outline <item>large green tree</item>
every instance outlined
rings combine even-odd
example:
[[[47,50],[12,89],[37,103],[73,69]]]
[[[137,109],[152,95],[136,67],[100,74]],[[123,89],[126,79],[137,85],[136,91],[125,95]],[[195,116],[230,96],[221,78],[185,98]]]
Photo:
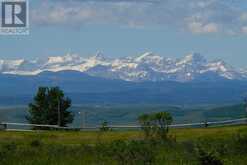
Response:
[[[29,104],[29,110],[28,108],[29,115],[26,117],[29,123],[34,124],[41,124],[56,125],[63,126],[63,127],[70,123],[74,122],[73,121],[74,115],[67,109],[72,106],[71,105],[71,100],[67,97],[64,96],[64,92],[58,87],[50,87],[52,88],[46,87],[39,87],[39,88],[35,97],[34,98],[33,102]]]

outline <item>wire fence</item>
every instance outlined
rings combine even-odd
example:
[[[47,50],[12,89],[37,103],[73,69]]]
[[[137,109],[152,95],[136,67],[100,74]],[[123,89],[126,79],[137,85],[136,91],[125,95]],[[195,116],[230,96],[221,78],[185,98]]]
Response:
[[[0,123],[0,130],[7,131],[33,131],[33,128],[35,128],[35,130],[42,130],[46,129],[59,130],[75,130],[79,131],[92,130],[98,130],[102,128],[102,126],[81,127],[61,127],[57,125],[53,125],[35,124],[18,123],[14,123],[2,122],[4,123]],[[222,121],[204,122],[193,123],[177,124],[173,124],[168,127],[172,128],[188,128],[203,127],[232,125],[236,125],[245,124],[247,123],[247,118],[238,118],[240,119],[226,120]],[[140,125],[108,125],[107,127],[111,129],[139,129],[144,128]]]

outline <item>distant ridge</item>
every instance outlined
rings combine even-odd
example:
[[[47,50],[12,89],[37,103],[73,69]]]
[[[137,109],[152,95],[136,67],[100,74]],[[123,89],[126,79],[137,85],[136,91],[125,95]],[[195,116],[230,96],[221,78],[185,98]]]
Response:
[[[28,60],[21,59],[17,60],[0,60],[0,73],[4,74],[25,75],[37,75],[43,72],[48,71],[55,72],[68,70],[81,72],[91,76],[107,78],[108,79],[116,79],[128,81],[138,82],[151,81],[155,82],[160,81],[175,81],[179,82],[200,81],[215,81],[224,79],[233,80],[247,80],[247,70],[239,69],[234,68],[221,60],[208,61],[205,57],[198,53],[191,53],[183,58],[177,59],[166,58],[155,54],[151,52],[148,52],[135,57],[116,58],[114,59],[105,57],[101,52],[97,52],[96,55],[86,58],[81,57],[73,54],[68,54],[64,56],[55,56],[44,59]]]
[[[0,74],[0,105],[27,105],[32,99],[39,86],[58,86],[64,90],[67,96],[71,98],[74,104],[83,104],[87,103],[98,104],[160,104],[178,105],[209,104],[227,104],[240,103],[247,94],[247,81],[220,79],[216,81],[192,81],[186,82],[164,81],[152,82],[154,81],[134,82],[96,77],[77,71],[66,71],[52,72],[46,71],[36,75],[27,75],[29,76],[6,74]]]

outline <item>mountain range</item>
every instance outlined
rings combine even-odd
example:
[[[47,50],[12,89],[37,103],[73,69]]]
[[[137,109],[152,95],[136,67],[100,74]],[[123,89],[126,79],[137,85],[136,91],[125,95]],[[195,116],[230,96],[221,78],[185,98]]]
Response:
[[[197,53],[190,54],[180,59],[171,59],[155,55],[151,53],[146,53],[140,56],[112,59],[104,57],[101,53],[89,58],[83,58],[76,55],[70,55],[54,57],[49,57],[45,59],[39,59],[30,61],[26,60],[0,60],[0,105],[26,105],[31,102],[33,97],[39,86],[58,86],[63,89],[66,95],[71,98],[74,104],[83,104],[87,103],[98,104],[170,104],[174,105],[217,104],[230,104],[242,102],[243,98],[247,97],[247,72],[234,68],[220,60],[210,61],[206,60],[203,56]]]
[[[76,55],[55,56],[41,59],[31,60],[26,60],[22,59],[16,60],[0,60],[0,73],[4,74],[25,75],[37,75],[45,71],[55,72],[68,70],[82,72],[91,76],[107,78],[108,79],[118,79],[126,81],[140,82],[147,81],[151,81],[155,82],[160,81],[170,81],[185,82],[197,80],[201,80],[205,81],[210,80],[226,79],[231,80],[243,80],[247,79],[247,71],[243,69],[237,69],[221,60],[208,61],[206,58],[198,53],[193,53],[179,59],[175,59],[167,58],[148,52],[136,57],[112,58],[108,58],[103,56],[99,51],[96,55],[88,58],[84,58]]]

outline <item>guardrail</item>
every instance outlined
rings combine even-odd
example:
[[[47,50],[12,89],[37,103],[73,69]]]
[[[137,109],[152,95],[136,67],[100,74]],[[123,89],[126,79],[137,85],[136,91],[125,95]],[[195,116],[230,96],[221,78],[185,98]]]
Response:
[[[81,130],[79,131],[86,130],[98,130],[103,127],[102,126],[82,127],[61,127],[57,125],[53,125],[35,124],[18,123],[14,123],[2,122],[4,123],[0,123],[0,130],[13,131],[31,131],[34,126],[37,129],[35,130],[39,130],[39,128],[48,128],[56,130]],[[174,128],[178,128],[195,127],[200,127],[217,126],[232,125],[243,124],[247,123],[247,118],[239,118],[241,119],[226,120],[222,121],[204,122],[193,123],[177,124],[173,124],[168,127]],[[113,129],[140,129],[143,127],[139,125],[109,125],[106,127]],[[29,129],[25,129],[11,128],[9,127],[29,127]]]

